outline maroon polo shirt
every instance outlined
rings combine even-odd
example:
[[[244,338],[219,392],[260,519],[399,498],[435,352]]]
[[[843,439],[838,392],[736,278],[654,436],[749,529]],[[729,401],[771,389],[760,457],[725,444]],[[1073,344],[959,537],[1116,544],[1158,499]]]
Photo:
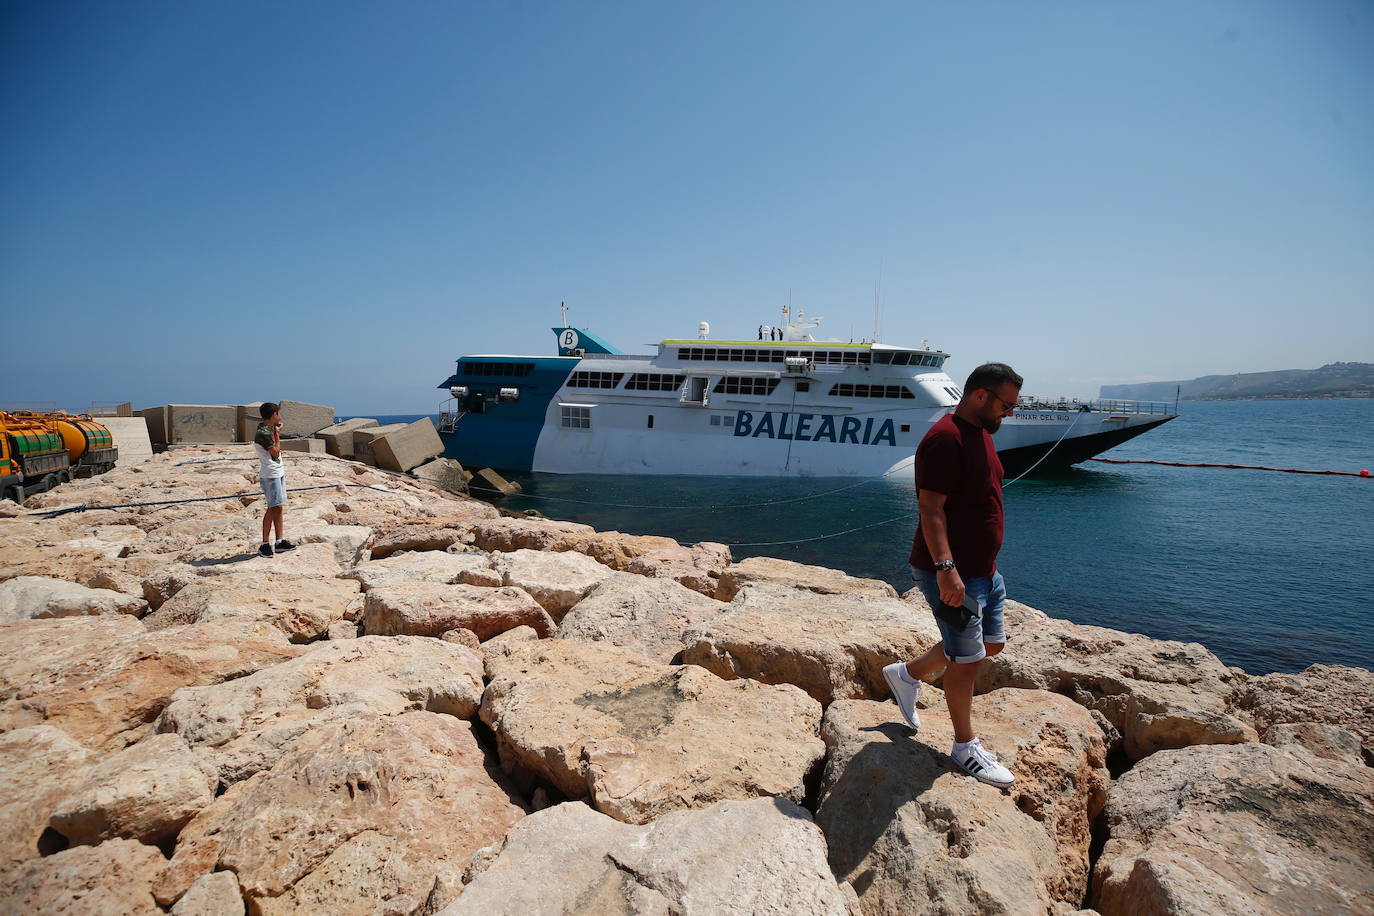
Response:
[[[960,577],[965,579],[991,576],[996,569],[996,557],[1003,539],[1004,517],[1001,480],[1003,469],[990,433],[950,413],[937,421],[926,433],[916,451],[915,472],[917,489],[931,490],[946,495],[945,510],[949,543]],[[934,561],[930,553],[922,526],[918,524],[909,561],[915,568],[934,571]]]

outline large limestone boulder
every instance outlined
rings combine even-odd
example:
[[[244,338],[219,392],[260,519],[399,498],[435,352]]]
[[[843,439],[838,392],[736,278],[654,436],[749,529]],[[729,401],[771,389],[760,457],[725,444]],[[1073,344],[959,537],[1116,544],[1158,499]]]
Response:
[[[865,913],[1045,913],[1057,905],[1080,902],[1087,888],[1090,824],[1102,808],[1109,779],[1103,735],[1088,711],[1061,697],[1038,691],[1005,690],[975,699],[974,714],[982,740],[1018,777],[1009,793],[981,783],[956,770],[947,756],[954,730],[943,707],[921,712],[922,730],[913,735],[893,703],[841,700],[828,707],[822,732],[828,751],[815,820],[827,837],[834,874],[856,887]]]
[[[770,684],[789,683],[800,687],[824,705],[841,698],[884,698],[891,695],[881,669],[895,660],[913,658],[941,639],[931,614],[900,599],[860,594],[827,594],[769,584],[750,584],[736,596],[729,610],[685,631],[683,662],[704,667],[723,678],[751,678]]]
[[[458,628],[469,629],[483,641],[510,629],[524,625],[534,628],[540,636],[551,635],[555,625],[547,612],[527,593],[520,588],[506,587],[495,588],[465,585],[447,585],[420,581],[380,587],[366,592],[363,611],[364,630],[370,635],[408,635],[440,637],[444,632]]]
[[[898,594],[892,586],[882,581],[852,577],[838,570],[769,557],[750,557],[721,571],[716,596],[721,601],[731,601],[745,585],[755,583],[775,584],[829,595],[863,595],[887,598],[897,598]]]
[[[511,552],[522,549],[545,551],[564,551],[574,549],[576,545],[584,544],[597,533],[591,526],[576,523],[532,518],[512,518],[502,517],[477,521],[472,528],[472,544],[482,550],[490,552]]]
[[[570,913],[621,913],[748,914],[785,913],[801,916],[842,916],[857,912],[852,888],[837,884],[826,863],[824,840],[805,809],[780,798],[721,801],[703,810],[672,812],[645,826],[629,827],[574,801],[537,812],[519,822],[500,843],[474,857],[467,886],[441,916],[487,916],[498,913],[555,916]]]
[[[559,639],[606,642],[662,663],[672,663],[685,646],[683,634],[687,629],[725,611],[729,606],[690,589],[669,578],[652,579],[626,573],[615,573],[594,587],[561,621],[557,633]]]
[[[502,578],[504,585],[518,587],[535,599],[555,621],[560,621],[570,608],[583,599],[593,588],[613,575],[613,570],[582,554],[574,552],[542,552],[526,548],[493,557],[493,565]]]
[[[631,559],[624,567],[624,571],[651,578],[667,578],[709,597],[715,596],[720,576],[731,563],[729,548],[722,544],[703,542],[687,547],[676,544],[647,552]]]
[[[22,576],[30,576],[61,579],[77,583],[85,583],[112,563],[107,551],[97,547],[71,547],[63,545],[45,545],[32,543],[31,539],[13,536],[0,536],[0,582]]]
[[[364,715],[394,715],[414,710],[428,710],[463,717],[475,717],[483,690],[483,661],[469,649],[448,642],[410,637],[370,637],[319,644],[303,656],[226,683],[182,689],[174,694],[153,727],[159,732],[176,734],[215,762],[221,780],[234,783],[270,766],[309,730]]]
[[[1008,608],[1008,646],[1004,652],[985,661],[979,671],[974,692],[983,693],[1003,687],[1039,689],[1060,693],[1101,714],[1119,731],[1126,756],[1135,761],[1161,749],[1204,744],[1226,744],[1258,740],[1254,729],[1226,711],[1226,699],[1245,675],[1228,667],[1200,644],[1158,640],[1100,627],[1080,625],[1050,617],[1023,605]]]
[[[570,799],[588,798],[598,810],[626,823],[645,823],[671,810],[704,807],[722,799],[774,795],[800,803],[805,797],[804,777],[824,751],[817,734],[821,708],[797,689],[745,680],[723,681],[696,667],[659,665],[624,650],[598,643],[545,640],[509,646],[485,659],[492,679],[483,698],[481,717],[495,732],[506,771],[545,780]]]
[[[219,777],[213,766],[194,754],[182,738],[174,735],[154,735],[101,761],[82,774],[71,775],[71,791],[57,804],[48,825],[73,844],[97,844],[117,837],[155,845],[174,837],[190,819],[213,800]]]
[[[418,524],[402,526],[374,536],[369,545],[372,558],[382,559],[402,551],[441,551],[464,540],[469,533],[466,527],[455,527]]]
[[[450,887],[473,852],[499,840],[526,813],[499,771],[489,763],[468,722],[450,716],[421,711],[386,717],[362,716],[314,730],[265,771],[232,786],[183,830],[173,857],[155,889],[159,902],[171,905],[201,876],[220,869],[234,872],[253,913],[273,914],[293,912],[410,914],[426,904],[437,882]]]
[[[77,846],[44,858],[31,860],[0,871],[0,897],[7,913],[43,914],[47,916],[89,916],[93,914],[118,914],[130,916],[156,916],[162,912],[154,900],[152,887],[165,863],[159,849],[130,840],[118,839],[95,846]]]
[[[359,583],[346,579],[314,579],[241,573],[230,575],[200,578],[180,590],[144,620],[146,627],[154,630],[191,623],[240,618],[259,621],[277,627],[294,643],[310,642],[324,635],[331,624],[344,618],[350,603],[360,591]]]
[[[345,570],[368,559],[369,553],[367,547],[373,536],[373,530],[367,526],[318,523],[306,525],[294,530],[290,538],[298,544],[325,544],[333,549],[335,561]]]
[[[384,559],[361,564],[345,573],[345,577],[357,580],[365,592],[380,587],[416,581],[444,584],[462,584],[497,588],[503,584],[501,575],[494,570],[489,555],[476,551],[462,552],[432,551],[396,553]]]
[[[32,576],[19,576],[0,583],[0,623],[19,620],[109,614],[124,614],[138,616],[146,611],[147,603],[141,599],[115,591],[86,587],[66,580]]]
[[[1239,685],[1230,701],[1230,710],[1236,715],[1254,724],[1259,731],[1266,732],[1276,725],[1305,722],[1337,725],[1358,735],[1362,741],[1366,763],[1374,767],[1374,673],[1367,669],[1333,665],[1313,665],[1302,672],[1294,674],[1275,673],[1249,678]]]
[[[171,909],[172,916],[244,916],[245,909],[239,884],[232,871],[219,871],[204,875],[197,879]]]
[[[1124,914],[1303,914],[1370,913],[1374,889],[1374,770],[1360,765],[1343,765],[1296,750],[1255,743],[1235,746],[1201,746],[1157,752],[1123,775],[1111,790],[1106,812],[1108,839],[1094,870],[1091,904],[1105,916]]]
[[[47,724],[17,729],[0,734],[0,823],[5,827],[0,832],[0,867],[40,856],[39,840],[47,826],[50,815],[93,761],[94,755],[59,729]]]
[[[305,543],[291,551],[277,554],[271,557],[261,557],[256,552],[260,530],[250,544],[238,544],[234,553],[205,559],[188,561],[187,565],[192,566],[200,576],[231,576],[248,575],[253,577],[272,576],[278,578],[302,578],[315,579],[336,577],[343,571],[332,545],[325,543]]]
[[[0,625],[0,731],[47,723],[58,727],[89,748],[112,752],[140,739],[177,689],[231,680],[299,655],[303,650],[289,644],[279,630],[257,622],[234,620],[196,624],[149,633],[134,617],[116,616],[25,621]]]

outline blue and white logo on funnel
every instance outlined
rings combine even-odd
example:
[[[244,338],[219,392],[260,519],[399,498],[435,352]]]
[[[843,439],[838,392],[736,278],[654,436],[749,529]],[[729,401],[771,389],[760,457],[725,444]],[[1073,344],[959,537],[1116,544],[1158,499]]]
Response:
[[[575,329],[567,328],[562,333],[559,342],[561,348],[571,351],[578,348],[580,343],[580,337]]]

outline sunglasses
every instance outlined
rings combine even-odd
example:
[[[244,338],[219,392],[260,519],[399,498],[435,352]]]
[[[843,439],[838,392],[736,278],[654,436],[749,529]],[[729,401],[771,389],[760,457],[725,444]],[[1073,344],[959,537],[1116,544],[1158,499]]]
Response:
[[[1002,399],[990,388],[982,389],[987,392],[991,398],[1001,404],[1004,413],[1013,413],[1016,406],[1015,403],[1010,403]]]

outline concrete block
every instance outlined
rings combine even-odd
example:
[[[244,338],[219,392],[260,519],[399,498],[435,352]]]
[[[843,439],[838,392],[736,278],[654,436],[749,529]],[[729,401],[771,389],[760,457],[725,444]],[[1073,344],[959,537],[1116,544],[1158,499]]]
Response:
[[[409,471],[443,452],[443,444],[430,418],[425,417],[399,429],[373,439],[370,446],[380,468],[401,472]]]
[[[166,406],[167,418],[168,444],[189,443],[231,443],[236,441],[237,431],[237,414],[235,406],[223,405],[196,405],[174,404]]]
[[[353,459],[366,465],[376,467],[376,461],[374,456],[369,450],[353,455]]]
[[[102,417],[98,421],[110,430],[113,444],[118,451],[117,467],[126,467],[147,460],[153,453],[146,418],[139,417]]]
[[[382,435],[403,428],[406,424],[399,423],[354,430],[353,435],[353,452],[355,456],[370,452],[372,441]]]
[[[281,446],[284,451],[292,451],[316,454],[326,454],[325,444],[323,440],[312,438],[281,439]]]
[[[169,432],[167,420],[167,406],[139,409],[136,414],[144,419],[150,443],[157,445],[166,445],[169,441]]]
[[[257,426],[261,422],[260,409],[262,402],[236,405],[236,441],[243,442],[252,442]]]
[[[476,477],[481,486],[497,491],[505,495],[512,495],[521,491],[521,484],[507,481],[491,468],[485,468],[476,472]]]
[[[335,413],[332,407],[288,400],[280,401],[283,426],[281,434],[283,438],[299,438],[312,436],[317,432],[335,423]]]
[[[316,432],[314,436],[324,442],[326,453],[341,457],[350,457],[353,453],[353,432],[360,429],[375,428],[379,426],[378,422],[374,419],[366,418],[355,418],[334,424]]]
[[[462,488],[474,475],[466,471],[459,462],[453,459],[440,457],[426,463],[413,469],[412,473],[416,478],[432,482],[444,487],[455,488]]]

